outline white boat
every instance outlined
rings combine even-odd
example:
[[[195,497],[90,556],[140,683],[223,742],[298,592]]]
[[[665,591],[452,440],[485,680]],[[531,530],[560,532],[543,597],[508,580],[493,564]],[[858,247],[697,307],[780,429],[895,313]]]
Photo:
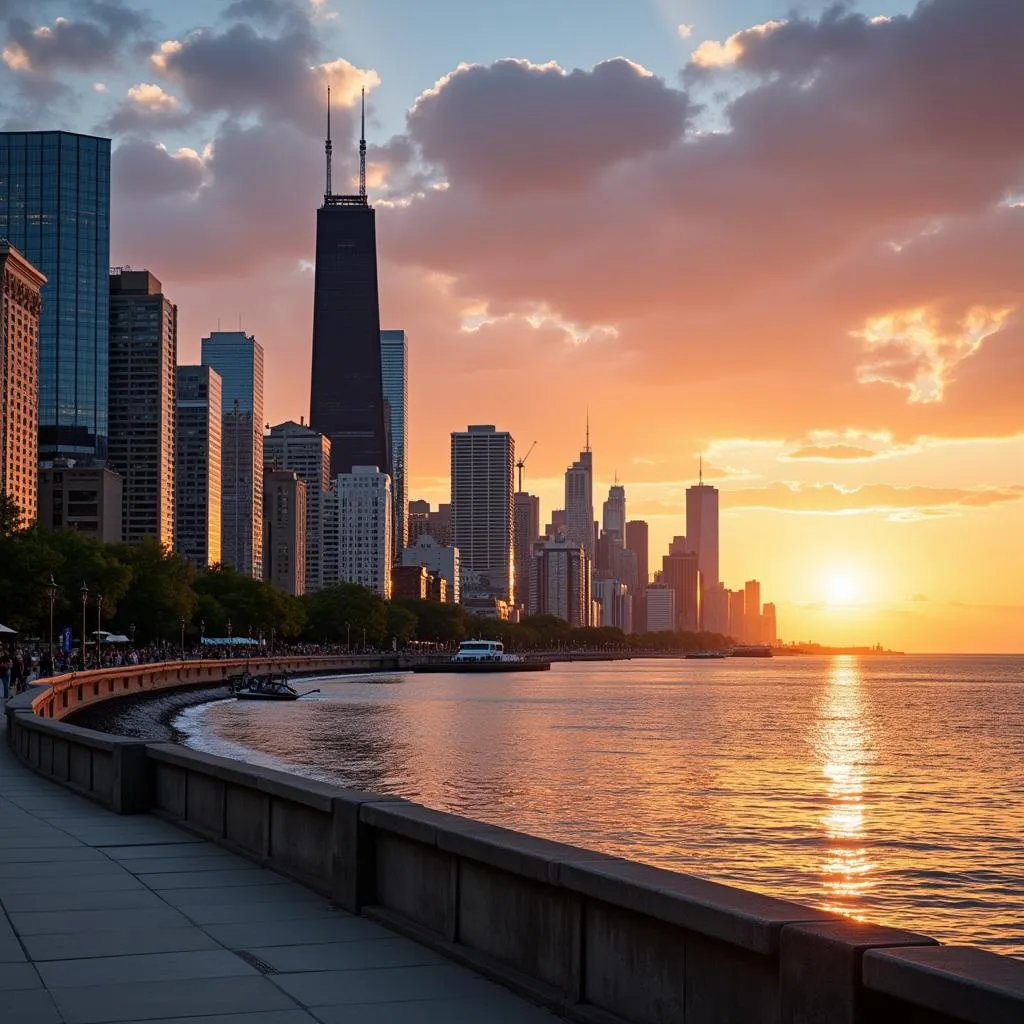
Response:
[[[461,643],[455,655],[451,659],[432,660],[412,667],[414,672],[494,672],[539,671],[550,669],[550,662],[542,660],[528,660],[519,656],[505,653],[503,643],[499,641],[483,640],[469,640]]]

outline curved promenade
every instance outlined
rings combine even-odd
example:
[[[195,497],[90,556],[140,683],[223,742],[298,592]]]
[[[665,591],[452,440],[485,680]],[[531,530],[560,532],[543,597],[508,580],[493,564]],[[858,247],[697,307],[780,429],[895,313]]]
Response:
[[[112,811],[145,817],[107,818],[113,830],[160,830],[156,844],[183,848],[200,841],[204,859],[223,849],[247,859],[261,878],[228,916],[254,925],[221,932],[219,942],[296,1000],[324,1021],[516,1021],[541,1012],[488,988],[489,1008],[456,1005],[471,974],[445,975],[460,969],[434,963],[437,982],[422,989],[429,965],[408,966],[394,984],[377,965],[378,1005],[353,1006],[353,952],[372,954],[372,943],[302,939],[322,932],[318,926],[257,925],[276,898],[262,880],[290,878],[306,889],[307,906],[355,930],[381,926],[431,951],[500,983],[567,1018],[591,1024],[659,1024],[663,1022],[761,1024],[1000,1024],[1024,1021],[1024,963],[969,947],[941,946],[924,935],[861,924],[814,909],[429,810],[403,800],[350,791],[161,743],[147,743],[81,729],[60,721],[71,706],[147,689],[219,681],[194,672],[238,670],[228,664],[140,666],[79,675],[13,700],[7,708],[9,742],[24,765]],[[199,890],[223,901],[226,889],[183,880],[172,907],[202,906]],[[224,1017],[242,1024],[292,1024],[292,1018]],[[152,1019],[160,1014],[148,1011],[129,1017],[64,1017],[69,1021]],[[292,664],[292,671],[338,671],[339,665]],[[280,946],[304,951],[291,957],[262,951]],[[164,872],[177,875],[171,858],[156,854]],[[219,1003],[216,1009],[189,1010],[192,1015],[229,1012]],[[356,983],[356,993],[370,992],[372,979]],[[402,991],[418,992],[418,1004],[401,998]]]

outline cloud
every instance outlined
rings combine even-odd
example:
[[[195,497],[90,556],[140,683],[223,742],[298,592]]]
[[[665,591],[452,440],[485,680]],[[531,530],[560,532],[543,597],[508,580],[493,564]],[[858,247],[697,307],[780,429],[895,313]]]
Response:
[[[722,507],[734,509],[759,509],[790,512],[820,514],[887,513],[901,519],[952,514],[958,510],[983,508],[1006,503],[1024,501],[1024,487],[975,489],[939,488],[916,486],[900,487],[884,484],[875,484],[852,488],[846,488],[834,483],[814,484],[788,484],[780,482],[763,487],[723,491],[721,495]]]
[[[142,135],[156,129],[165,130],[183,127],[190,122],[190,114],[183,110],[177,97],[165,91],[160,85],[153,83],[138,83],[128,89],[126,98],[113,112],[103,126],[104,130],[114,133]]]
[[[112,157],[112,188],[120,198],[129,203],[137,199],[150,203],[175,196],[194,197],[206,179],[206,169],[201,155],[190,149],[183,149],[171,154],[165,147],[137,138],[130,138],[117,145]],[[147,255],[141,251],[133,256],[142,265],[147,263]],[[160,252],[148,256],[150,263],[155,257],[160,263]]]
[[[691,37],[693,33],[694,27],[692,24],[683,23],[678,25],[677,32],[680,38],[687,39]]]
[[[522,60],[502,60],[490,65],[463,65],[419,97],[408,116],[408,131],[427,160],[441,168],[452,185],[478,189],[489,195],[556,194],[591,182],[610,166],[670,147],[683,133],[690,108],[688,98],[633,62],[618,57],[599,64],[590,71],[564,69],[553,63],[538,65]]]
[[[691,63],[698,68],[718,68],[733,65],[740,61],[751,42],[771,35],[787,23],[783,21],[769,21],[736,33],[728,38],[724,43],[716,40],[708,40],[700,44],[692,54]],[[686,37],[682,32],[684,26],[680,26],[680,34]]]
[[[828,461],[871,460],[880,457],[878,451],[844,444],[813,445],[798,449],[779,458],[786,461]]]

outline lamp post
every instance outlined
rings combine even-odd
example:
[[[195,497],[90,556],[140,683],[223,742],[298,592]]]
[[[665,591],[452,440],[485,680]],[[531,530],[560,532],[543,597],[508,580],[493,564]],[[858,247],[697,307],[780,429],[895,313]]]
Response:
[[[52,675],[53,673],[54,654],[53,647],[53,619],[55,599],[59,588],[55,582],[52,572],[49,577],[49,581],[46,587],[49,599],[49,647],[50,669]]]
[[[130,639],[133,647],[134,645],[136,626],[133,622],[130,625]]]
[[[80,592],[82,603],[82,656],[81,661],[83,671],[86,666],[86,633],[87,629],[86,614],[88,596],[89,590],[84,580]]]
[[[97,606],[97,622],[96,645],[96,667],[99,668],[102,666],[101,659],[101,642],[102,638],[101,621],[102,606],[103,598],[101,594],[96,594]]]
[[[230,617],[227,621],[227,637],[230,644],[232,637],[232,623]]]
[[[271,639],[270,654],[272,658],[274,655],[276,639],[276,627],[272,627],[271,632]]]
[[[180,632],[180,650],[181,660],[183,661],[185,656],[184,647],[184,642],[185,620],[184,616],[179,616]]]
[[[347,654],[351,654],[351,626],[350,622],[346,622],[347,638],[346,646],[346,650]]]
[[[200,626],[201,636],[200,653],[200,657],[202,657],[203,650],[205,637],[205,619],[201,619]]]

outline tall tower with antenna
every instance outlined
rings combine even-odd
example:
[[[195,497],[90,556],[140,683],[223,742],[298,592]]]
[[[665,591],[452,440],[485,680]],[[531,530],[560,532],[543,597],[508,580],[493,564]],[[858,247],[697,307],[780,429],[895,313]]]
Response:
[[[366,182],[365,89],[361,98],[361,130],[359,146],[359,182],[356,194],[334,194],[332,177],[331,96],[328,88],[325,192],[317,216],[310,414],[310,426],[331,439],[331,478],[351,471],[354,465],[374,466],[390,474],[392,463],[382,382],[375,214],[367,199]]]

